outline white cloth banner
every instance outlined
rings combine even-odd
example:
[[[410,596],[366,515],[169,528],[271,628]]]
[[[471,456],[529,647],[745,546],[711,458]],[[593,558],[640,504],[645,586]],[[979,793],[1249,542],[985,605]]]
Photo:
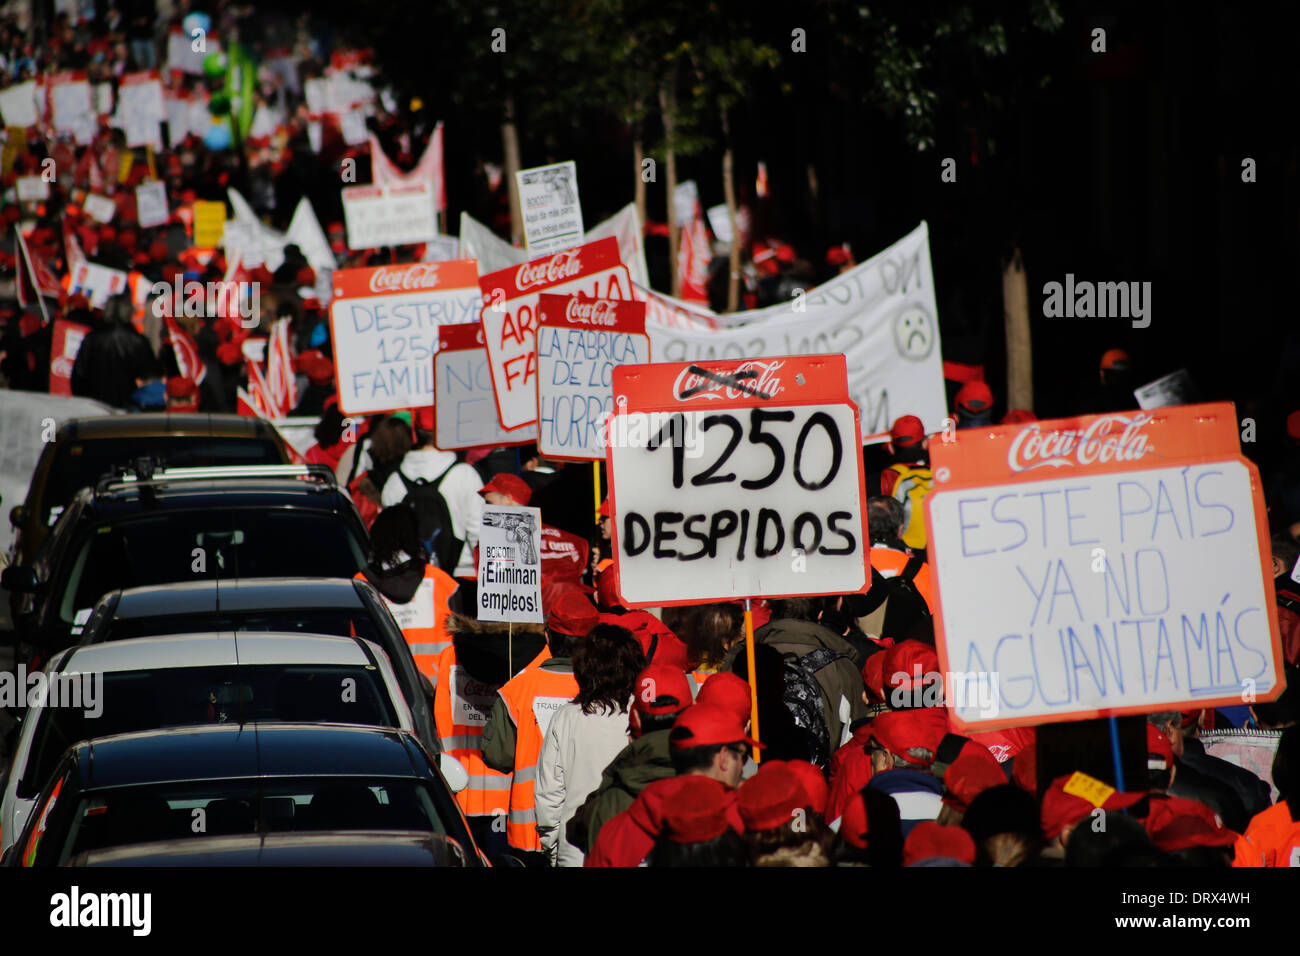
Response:
[[[423,243],[437,237],[434,190],[429,183],[399,184],[348,187],[341,190],[349,248],[356,250]]]
[[[228,189],[227,193],[234,217],[225,224],[223,242],[228,260],[237,252],[243,265],[251,270],[262,264],[273,272],[284,262],[284,247],[294,242],[317,274],[317,289],[322,302],[329,299],[329,275],[337,266],[324,232],[309,200],[305,197],[301,198],[296,208],[287,233],[281,233],[261,223],[248,203],[236,189]]]
[[[940,432],[947,409],[927,225],[923,222],[907,236],[865,262],[792,302],[725,317],[737,326],[724,330],[708,330],[697,313],[647,307],[647,327],[655,363],[834,353],[847,357],[850,396],[859,406],[863,435],[884,441],[894,420],[907,413],[920,417],[928,433]],[[662,322],[669,313],[684,325],[694,320],[695,328],[666,327]],[[655,292],[637,291],[662,300]]]

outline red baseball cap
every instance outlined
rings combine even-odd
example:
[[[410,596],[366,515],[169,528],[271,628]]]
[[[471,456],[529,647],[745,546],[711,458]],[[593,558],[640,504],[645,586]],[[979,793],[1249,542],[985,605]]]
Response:
[[[665,715],[679,713],[692,704],[690,688],[684,672],[678,668],[661,664],[650,664],[638,675],[634,688],[634,708],[640,713],[648,715]]]
[[[972,416],[981,414],[988,411],[992,407],[993,401],[993,395],[988,385],[982,382],[967,382],[958,392],[955,399],[955,405],[958,410]]]
[[[1289,414],[1286,421],[1286,432],[1289,437],[1296,440],[1300,440],[1300,410],[1296,410]]]
[[[598,574],[596,582],[596,591],[600,606],[609,608],[624,606],[618,594],[618,579],[616,565],[611,564]]]
[[[904,448],[913,447],[920,444],[925,439],[925,432],[923,423],[918,417],[911,415],[905,415],[895,420],[891,429],[891,443],[898,447]]]
[[[435,431],[435,412],[433,406],[425,406],[425,407],[414,409],[413,422],[414,427],[420,431],[431,432]]]
[[[585,595],[575,589],[566,589],[559,594],[546,615],[546,626],[551,631],[579,638],[585,637],[599,622],[599,616],[595,607]]]
[[[1147,734],[1148,770],[1155,770],[1159,771],[1171,768],[1174,764],[1175,756],[1170,742],[1165,732],[1148,721],[1146,725]]]
[[[840,837],[851,846],[863,850],[868,849],[868,820],[864,798],[861,793],[855,793],[850,799],[842,812],[839,833]]]
[[[485,485],[477,492],[483,497],[491,490],[511,498],[520,505],[527,505],[531,497],[531,489],[523,479],[516,475],[508,473],[498,473]]]
[[[820,769],[808,761],[797,759],[786,761],[787,769],[798,778],[805,792],[807,799],[807,807],[820,815],[824,815],[828,801],[829,791],[827,779]],[[771,762],[765,761],[764,766]]]
[[[941,708],[924,708],[918,709],[893,711],[882,713],[872,720],[867,739],[874,740],[891,753],[913,766],[929,766],[928,762],[917,759],[906,752],[913,748],[925,748],[934,753],[948,730],[946,712]]]
[[[701,687],[696,698],[697,703],[720,706],[736,717],[742,726],[751,718],[752,710],[751,689],[749,683],[732,672],[717,672],[706,679]]]
[[[970,834],[962,827],[941,825],[932,820],[923,820],[913,827],[904,844],[903,866],[911,866],[928,859],[950,859],[971,865],[975,862],[976,849],[974,841]]]
[[[870,695],[876,702],[883,702],[885,698],[884,681],[884,667],[885,651],[881,650],[871,654],[867,659],[862,670],[863,681]],[[892,642],[885,648],[892,647]]]
[[[785,761],[764,761],[757,773],[742,784],[737,792],[737,807],[747,832],[771,830],[792,822],[809,804],[809,797],[799,776]]]
[[[1144,798],[1146,793],[1123,793],[1081,772],[1055,778],[1043,796],[1041,812],[1041,819],[1044,836],[1050,840],[1060,835],[1067,827],[1071,827],[1086,819],[1094,809],[1119,810],[1131,806]],[[1078,794],[1087,792],[1089,799]]]
[[[909,688],[927,683],[926,676],[939,673],[939,662],[935,648],[920,641],[908,639],[902,641],[890,648],[873,656],[883,656],[882,665],[882,686],[890,688]]]
[[[987,789],[1008,784],[1008,780],[986,748],[981,748],[988,759],[981,757],[974,747],[964,747],[957,757],[948,767],[944,774],[943,782],[945,787],[944,803],[959,811],[964,813],[975,798]]]
[[[1103,370],[1127,370],[1132,367],[1132,359],[1126,351],[1117,348],[1108,350],[1102,356],[1099,367]]]
[[[688,775],[677,788],[665,799],[661,833],[674,843],[685,844],[709,842],[721,836],[729,827],[727,811],[731,797],[728,789],[710,778],[700,775]]]
[[[1152,798],[1150,805],[1150,811],[1144,823],[1148,833],[1157,847],[1166,852],[1174,852],[1196,846],[1230,846],[1236,842],[1237,834],[1225,828],[1213,810],[1199,801],[1174,797]]]
[[[607,496],[601,503],[599,512],[602,518],[612,518],[612,509],[609,498]]]
[[[744,733],[743,724],[736,720],[735,715],[715,704],[700,704],[696,703],[684,710],[674,723],[670,737],[671,748],[679,750],[705,746],[714,746],[739,743],[746,743],[753,747],[763,746]]]

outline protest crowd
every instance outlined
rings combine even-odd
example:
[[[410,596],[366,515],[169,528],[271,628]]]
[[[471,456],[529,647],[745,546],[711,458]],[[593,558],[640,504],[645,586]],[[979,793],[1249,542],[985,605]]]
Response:
[[[1055,758],[1051,775],[1040,774],[1038,727],[961,730],[946,705],[936,626],[939,597],[926,499],[937,483],[930,459],[937,445],[969,430],[1036,423],[1033,413],[1009,407],[978,368],[946,367],[945,424],[905,413],[879,423],[879,440],[862,447],[870,587],[861,593],[625,606],[632,585],[614,542],[631,534],[607,485],[593,499],[591,462],[551,458],[537,438],[446,448],[434,406],[412,402],[361,412],[329,314],[339,273],[470,258],[451,238],[351,249],[338,189],[339,164],[352,159],[359,183],[380,182],[379,168],[417,168],[442,134],[421,107],[369,89],[366,53],[328,44],[299,21],[224,2],[199,15],[194,4],[121,3],[100,20],[58,15],[47,43],[35,50],[14,22],[0,23],[0,107],[5,121],[0,246],[0,391],[90,398],[122,413],[191,412],[305,420],[297,460],[331,468],[370,532],[365,578],[394,610],[431,599],[433,624],[403,627],[419,670],[431,682],[439,736],[471,777],[456,797],[481,850],[536,866],[1296,866],[1300,860],[1300,708],[1295,694],[1300,635],[1300,411],[1273,437],[1282,466],[1264,477],[1277,617],[1288,689],[1274,700],[1146,713],[1146,775],[1115,787]],[[479,618],[484,508],[536,508],[540,517],[540,624]],[[759,310],[858,265],[848,247],[797,251],[780,237],[747,237],[741,307]],[[1128,354],[1115,348],[1100,356],[1095,380],[1080,384],[1079,416],[1131,410],[1139,377]],[[726,257],[706,254],[694,301],[702,315],[725,301]],[[459,669],[478,685],[471,706],[460,707],[451,676]],[[1253,732],[1272,746],[1264,765],[1239,759]],[[507,199],[498,173],[487,191],[500,229]],[[354,105],[319,101],[346,88],[367,90]],[[237,93],[229,80],[241,45],[249,64]],[[214,203],[225,240],[207,240]],[[192,27],[206,33],[209,53],[193,49]],[[526,528],[495,528],[527,545]]]

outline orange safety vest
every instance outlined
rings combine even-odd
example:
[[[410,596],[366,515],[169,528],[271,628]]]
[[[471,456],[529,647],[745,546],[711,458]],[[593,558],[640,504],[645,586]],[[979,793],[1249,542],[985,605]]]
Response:
[[[686,672],[686,679],[692,695],[692,700],[696,699],[701,688],[708,678],[720,671],[707,671],[696,669],[695,670]]]
[[[439,657],[437,670],[442,680],[435,693],[434,720],[443,749],[463,764],[469,776],[468,786],[455,796],[466,816],[482,816],[508,812],[511,774],[494,771],[483,762],[481,754],[481,737],[500,687],[475,681],[456,662],[455,645],[446,648]]]
[[[400,628],[412,653],[417,667],[436,687],[438,682],[438,658],[451,644],[451,636],[446,629],[446,621],[450,611],[449,600],[459,586],[455,580],[430,562],[425,568],[424,578],[411,600],[405,604],[396,603],[381,595]],[[364,572],[357,572],[356,578],[366,580]]]
[[[501,688],[499,693],[516,728],[515,758],[506,828],[507,840],[512,847],[527,851],[540,851],[541,845],[537,830],[534,789],[539,755],[550,720],[559,707],[576,697],[580,690],[570,667],[562,671],[543,668],[539,662],[515,677]]]
[[[1244,835],[1239,837],[1234,847],[1233,867],[1300,867],[1300,822],[1292,819],[1288,802],[1280,799],[1277,804],[1257,814],[1250,822]]]
[[[909,559],[909,555],[901,551],[879,545],[873,545],[870,550],[870,563],[882,576],[888,578],[896,576],[902,572]],[[917,590],[925,600],[932,613],[936,610],[932,590],[930,570],[927,563],[922,563],[912,580]]]

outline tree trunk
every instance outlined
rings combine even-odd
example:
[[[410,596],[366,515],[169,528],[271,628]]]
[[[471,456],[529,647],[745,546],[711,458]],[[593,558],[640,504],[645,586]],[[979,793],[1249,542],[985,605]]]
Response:
[[[1007,409],[1021,409],[1032,412],[1034,408],[1032,354],[1027,279],[1020,250],[1016,247],[1009,262],[1005,264],[1003,274],[1004,313],[1007,354]]]
[[[671,77],[665,86],[660,87],[660,104],[665,136],[666,165],[667,213],[670,245],[671,295],[680,296],[681,278],[679,273],[678,254],[679,237],[675,203],[675,191],[677,184],[677,176],[675,160],[675,94],[671,87]]]
[[[521,167],[513,101],[513,97],[506,97],[504,120],[501,127],[505,167],[504,174],[507,184],[510,207],[511,233],[511,242],[516,245],[523,244],[524,234],[521,205],[516,174]]]
[[[640,226],[643,230],[646,222],[646,183],[643,177],[642,165],[644,161],[644,143],[639,131],[635,135],[633,146],[634,151],[635,203]]]
[[[733,153],[729,137],[729,124],[725,111],[722,115],[722,128],[725,145],[722,168],[724,194],[732,236],[729,257],[729,279],[726,312],[736,312],[739,306],[740,255],[740,237],[738,233],[736,201],[733,177]]]

